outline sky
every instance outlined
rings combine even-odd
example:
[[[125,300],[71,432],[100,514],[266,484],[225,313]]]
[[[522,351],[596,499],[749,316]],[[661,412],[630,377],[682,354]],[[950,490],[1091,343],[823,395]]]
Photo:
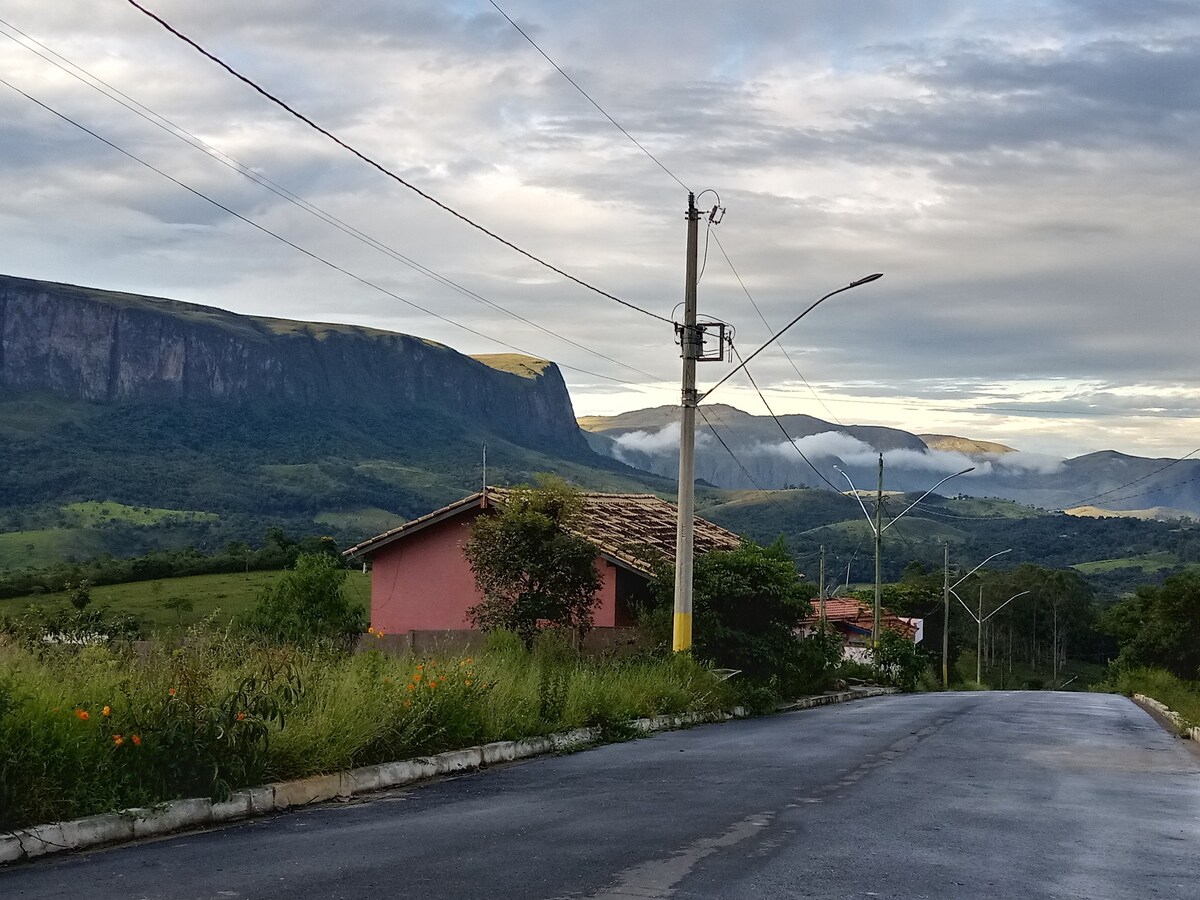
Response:
[[[821,295],[874,271],[885,277],[827,300],[748,367],[775,412],[968,436],[1059,457],[1109,448],[1144,456],[1181,456],[1200,444],[1197,277],[1200,273],[1200,4],[1171,0],[714,2],[497,0],[502,9],[649,154],[643,152],[573,86],[486,0],[359,0],[352,5],[300,0],[143,0],[144,5],[290,105],[421,190],[518,246],[608,293],[668,319],[678,316],[684,288],[686,184],[702,209],[725,207],[720,224],[701,226],[700,316],[730,323],[745,356]],[[122,0],[78,4],[8,0],[0,17],[0,111],[0,273],[176,298],[256,315],[355,323],[432,338],[469,354],[519,350],[559,362],[580,416],[678,403],[680,363],[671,325],[582,288],[495,241],[377,171],[278,108]],[[761,415],[764,403],[740,374],[710,398]],[[226,208],[221,209],[38,106],[13,86]],[[731,364],[701,363],[700,388],[716,383]],[[242,176],[250,169],[278,192]]]

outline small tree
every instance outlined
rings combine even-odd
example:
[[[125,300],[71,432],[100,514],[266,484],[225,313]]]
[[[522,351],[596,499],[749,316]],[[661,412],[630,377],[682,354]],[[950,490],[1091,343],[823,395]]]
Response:
[[[277,582],[260,593],[256,607],[249,613],[245,624],[248,630],[275,641],[305,644],[327,641],[342,647],[349,647],[366,626],[365,610],[359,605],[351,603],[345,592],[346,570],[339,561],[323,553],[298,555],[294,570],[285,573]]]
[[[748,542],[736,550],[707,552],[695,559],[693,582],[694,653],[700,659],[720,666],[740,669],[747,678],[763,682],[774,681],[780,693],[789,694],[813,688],[831,661],[827,642],[806,641],[797,634],[801,623],[811,612],[810,598],[816,593],[816,587],[800,579],[794,561],[780,539],[767,548]],[[660,565],[651,586],[656,609],[669,612],[674,598],[674,569]]]
[[[927,665],[927,660],[924,654],[913,641],[893,629],[885,629],[881,633],[879,643],[873,650],[874,664],[880,673],[887,681],[905,691],[914,691]]]
[[[580,514],[581,502],[577,492],[560,480],[548,480],[538,487],[513,490],[499,514],[476,519],[464,551],[484,600],[469,610],[470,619],[484,631],[503,628],[516,632],[529,647],[542,626],[566,627],[581,634],[590,628],[600,583],[595,566],[596,547],[565,529]]]

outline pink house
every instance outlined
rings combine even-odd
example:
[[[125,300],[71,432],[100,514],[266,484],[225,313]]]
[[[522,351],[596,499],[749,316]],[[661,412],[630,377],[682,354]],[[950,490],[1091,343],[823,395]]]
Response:
[[[474,519],[504,505],[509,490],[491,487],[363,542],[343,553],[349,559],[361,559],[371,567],[371,625],[390,635],[410,635],[410,646],[420,633],[473,630],[467,611],[482,599],[475,586],[473,575],[462,551]],[[651,494],[581,493],[583,509],[575,532],[597,546],[596,567],[602,581],[594,616],[595,628],[611,628],[632,625],[629,601],[645,588],[650,574],[644,551],[648,549],[674,559],[677,507]],[[695,535],[696,553],[740,546],[739,536],[697,517]]]

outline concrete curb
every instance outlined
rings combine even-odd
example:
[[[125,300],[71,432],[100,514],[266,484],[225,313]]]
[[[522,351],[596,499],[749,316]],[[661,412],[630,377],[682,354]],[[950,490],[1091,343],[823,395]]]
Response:
[[[1153,709],[1173,724],[1179,732],[1182,737],[1200,741],[1200,727],[1189,727],[1178,713],[1156,699],[1140,693],[1135,693],[1132,698],[1136,703]]]
[[[412,784],[429,779],[551,753],[575,751],[601,742],[604,737],[600,728],[582,728],[567,732],[513,741],[503,741],[407,760],[373,765],[328,775],[320,775],[236,791],[224,802],[195,797],[167,802],[152,807],[129,809],[66,822],[46,824],[10,832],[0,832],[0,866],[51,854],[79,850],[255,817],[290,808],[338,800]],[[747,717],[751,714],[742,706],[729,713],[666,715],[634,720],[632,730],[645,734]],[[780,706],[780,712],[804,709],[896,692],[889,688],[871,688],[814,696]]]

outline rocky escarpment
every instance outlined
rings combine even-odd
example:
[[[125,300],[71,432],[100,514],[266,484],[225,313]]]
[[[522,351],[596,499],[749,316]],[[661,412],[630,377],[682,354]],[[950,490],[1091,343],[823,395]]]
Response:
[[[407,416],[424,408],[465,417],[516,443],[582,451],[586,445],[575,423],[570,397],[557,366],[531,360],[524,366],[493,366],[421,338],[364,328],[245,316],[189,303],[4,276],[0,276],[0,392],[48,391],[72,399],[104,403],[131,402],[186,402],[283,403],[315,408],[334,404],[370,407],[384,415]]]

